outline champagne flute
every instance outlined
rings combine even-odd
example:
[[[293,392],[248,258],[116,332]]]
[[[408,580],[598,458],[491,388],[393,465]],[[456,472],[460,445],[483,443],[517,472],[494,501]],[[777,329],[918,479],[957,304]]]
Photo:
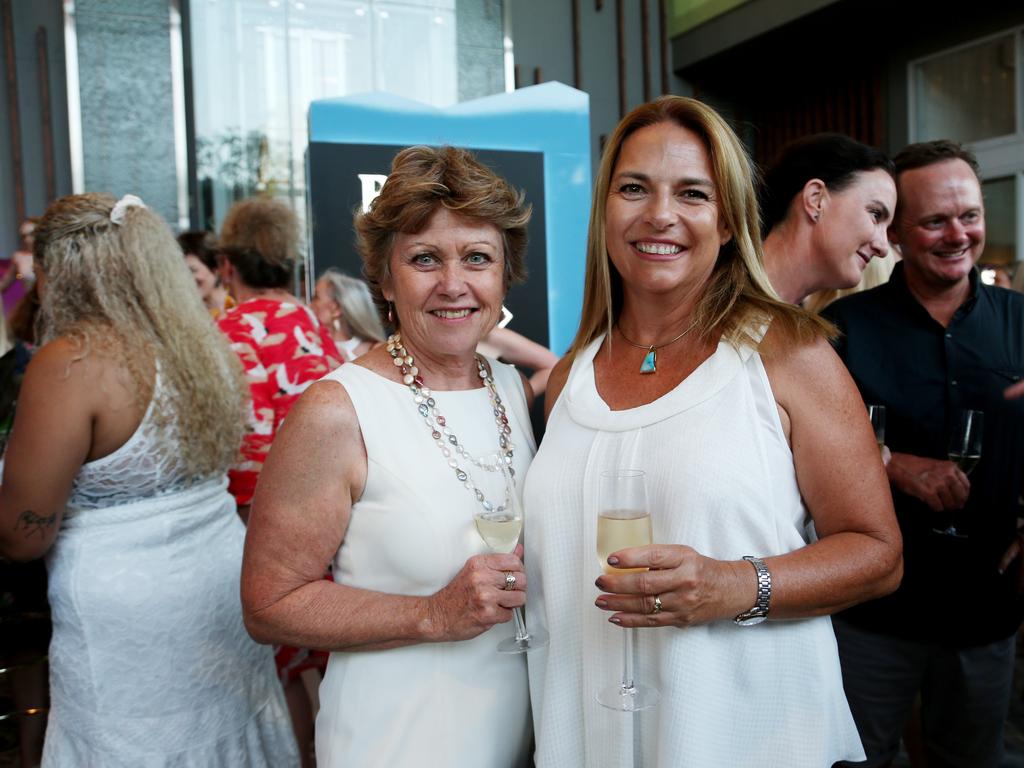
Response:
[[[638,470],[602,471],[600,478],[597,529],[597,553],[602,569],[609,574],[648,570],[644,568],[620,569],[608,565],[607,558],[611,553],[625,548],[652,544],[652,530],[645,483],[645,472]],[[620,684],[600,689],[596,696],[598,703],[610,709],[627,712],[639,711],[655,706],[661,695],[656,687],[638,684],[634,679],[633,664],[633,643],[636,629],[626,627],[623,648],[623,665]]]
[[[477,512],[474,516],[477,531],[483,540],[494,553],[512,553],[519,541],[522,531],[524,515],[515,484],[508,467],[504,462],[499,462],[505,480],[509,500],[505,508]],[[546,646],[548,642],[548,633],[543,628],[535,627],[532,633],[527,630],[522,608],[517,607],[512,610],[515,626],[515,635],[500,642],[496,649],[502,653],[522,653]]]
[[[969,475],[980,460],[982,445],[984,413],[980,411],[974,410],[961,410],[956,413],[953,421],[947,455],[964,473]],[[933,529],[936,533],[961,538],[966,538],[965,534],[960,533],[952,521],[949,526],[943,529]]]
[[[881,405],[872,404],[868,406],[869,417],[879,449],[881,455],[885,442],[885,423],[886,411],[885,407]]]

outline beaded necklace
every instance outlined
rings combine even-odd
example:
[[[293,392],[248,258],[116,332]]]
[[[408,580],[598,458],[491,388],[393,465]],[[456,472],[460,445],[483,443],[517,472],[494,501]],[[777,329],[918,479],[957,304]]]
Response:
[[[511,430],[506,410],[497,391],[492,374],[484,359],[479,355],[475,356],[478,372],[487,390],[498,431],[499,452],[478,458],[469,453],[447,425],[445,417],[439,412],[431,390],[426,386],[412,357],[402,343],[400,331],[388,337],[386,348],[395,366],[399,368],[403,382],[410,390],[419,413],[431,433],[432,438],[456,476],[457,480],[471,493],[486,512],[501,512],[507,509],[510,503],[510,490],[506,482],[504,502],[497,506],[486,498],[483,492],[476,486],[469,471],[461,467],[456,456],[485,471],[492,472],[501,471],[501,464],[507,465],[510,475],[514,478],[515,472],[513,465],[514,445],[511,440]]]

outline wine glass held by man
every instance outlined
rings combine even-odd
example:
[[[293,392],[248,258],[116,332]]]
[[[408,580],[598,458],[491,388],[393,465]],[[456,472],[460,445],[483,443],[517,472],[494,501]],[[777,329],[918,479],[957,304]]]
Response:
[[[521,195],[462,149],[415,147],[399,152],[380,194],[355,223],[366,276],[383,320],[397,329],[384,347],[374,349],[310,387],[290,413],[271,451],[254,500],[242,577],[243,607],[251,633],[264,642],[289,642],[333,651],[321,689],[316,741],[318,766],[420,765],[427,754],[439,765],[473,768],[523,765],[531,741],[525,657],[496,653],[497,642],[511,634],[512,609],[524,605],[527,585],[520,546],[510,553],[489,553],[475,526],[473,514],[506,506],[515,490],[504,483],[503,461],[520,484],[535,449],[528,416],[529,388],[515,369],[475,355],[477,344],[496,325],[509,284],[521,279],[529,213]],[[334,583],[319,578],[333,560]]]
[[[896,194],[893,163],[884,153],[841,134],[827,133],[812,135],[786,145],[765,173],[760,192],[764,229],[764,266],[771,284],[782,300],[799,305],[811,294],[822,289],[847,289],[856,286],[871,259],[886,257],[888,250],[887,227],[895,210]]]
[[[762,265],[752,167],[739,140],[718,113],[691,98],[665,97],[630,112],[610,138],[598,173],[589,236],[583,314],[576,340],[549,380],[547,433],[527,479],[524,502],[531,515],[525,539],[531,594],[527,613],[540,611],[551,637],[545,667],[530,671],[538,766],[639,764],[680,765],[743,765],[755,758],[765,764],[816,767],[862,756],[858,735],[845,700],[829,612],[895,589],[901,574],[901,542],[882,465],[860,396],[827,340],[828,324],[775,297]],[[599,574],[594,559],[598,475],[624,466],[646,471],[654,544],[611,552],[607,563],[619,569],[641,568],[649,571]],[[620,663],[621,639],[615,627],[639,627],[635,677],[657,686],[662,696],[655,710],[638,715],[645,738],[634,741],[634,719],[597,707],[593,696]],[[597,601],[593,611],[563,609]]]
[[[298,766],[298,756],[269,649],[259,647],[246,633],[237,594],[244,534],[224,477],[241,441],[245,388],[240,364],[208,318],[167,225],[134,195],[82,194],[58,199],[48,209],[36,229],[35,268],[40,299],[38,349],[25,373],[0,488],[0,555],[20,560],[46,556],[54,632],[49,648],[52,693],[42,765],[205,765]]]

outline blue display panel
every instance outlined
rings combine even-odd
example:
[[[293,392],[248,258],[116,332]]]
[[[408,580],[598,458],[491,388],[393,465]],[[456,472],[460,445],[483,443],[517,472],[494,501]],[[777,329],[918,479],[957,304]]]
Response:
[[[452,106],[445,110],[381,93],[312,102],[309,113],[310,144],[308,169],[313,268],[316,274],[332,264],[354,274],[360,273],[351,234],[351,214],[373,187],[375,175],[387,174],[390,158],[402,147],[417,144],[462,146],[478,152],[478,157],[525,192],[535,211],[527,260],[531,279],[511,295],[509,304],[516,317],[509,326],[563,354],[577,329],[582,300],[586,238],[591,193],[589,131],[589,98],[586,94],[559,83],[548,83]]]

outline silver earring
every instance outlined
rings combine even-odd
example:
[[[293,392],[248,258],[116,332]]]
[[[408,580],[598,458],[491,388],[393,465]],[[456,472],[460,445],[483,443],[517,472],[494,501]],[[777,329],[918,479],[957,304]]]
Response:
[[[388,323],[393,326],[394,324],[394,315],[393,306],[394,306],[392,302],[388,301],[387,303],[388,307],[388,311],[387,315]]]

